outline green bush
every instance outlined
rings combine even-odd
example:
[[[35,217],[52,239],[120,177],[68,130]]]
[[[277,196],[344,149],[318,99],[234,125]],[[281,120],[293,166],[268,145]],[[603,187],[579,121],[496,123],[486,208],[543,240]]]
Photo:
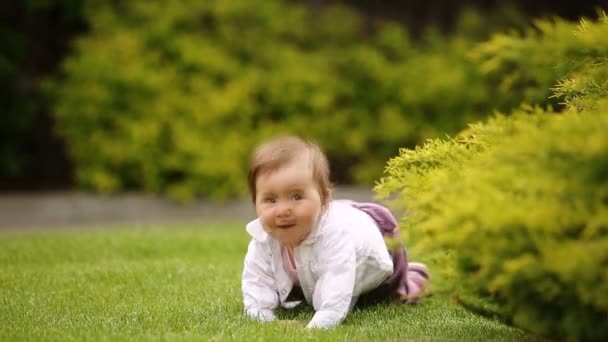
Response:
[[[184,1],[134,1],[97,6],[91,13],[91,33],[76,42],[73,55],[64,62],[64,76],[47,86],[55,101],[54,110],[59,132],[66,140],[79,184],[87,188],[108,192],[126,189],[141,189],[183,199],[201,195],[222,198],[244,194],[247,157],[253,146],[261,140],[275,134],[298,134],[317,140],[328,153],[337,182],[369,183],[381,176],[383,163],[402,146],[413,146],[428,138],[462,130],[466,123],[483,117],[497,106],[476,65],[465,56],[474,43],[466,34],[483,32],[484,21],[470,11],[464,18],[459,33],[449,40],[431,32],[422,41],[414,43],[402,27],[391,23],[380,23],[371,29],[357,13],[340,6],[332,6],[316,12],[297,4],[276,0],[257,3],[246,1]]]
[[[432,140],[414,150],[402,148],[399,155],[388,162],[385,176],[375,188],[381,198],[392,198],[394,208],[409,213],[402,221],[409,238],[416,241],[420,252],[447,263],[437,270],[440,274],[451,271],[449,262],[454,261],[456,269],[451,280],[461,285],[448,290],[457,291],[461,301],[474,308],[480,302],[476,298],[492,299],[491,308],[503,318],[517,325],[541,334],[565,337],[600,339],[608,337],[608,301],[605,295],[608,289],[608,183],[605,176],[608,172],[608,104],[606,100],[606,74],[608,66],[605,56],[595,54],[596,49],[588,49],[589,55],[581,56],[587,63],[568,70],[572,73],[555,76],[560,82],[552,96],[563,98],[566,108],[562,114],[525,105],[508,117],[498,115],[485,123],[474,124],[454,138],[443,140]],[[604,21],[585,24],[579,31],[572,25],[569,32],[576,32],[581,41],[595,41],[601,30],[607,36],[608,22]],[[560,60],[568,55],[554,55],[553,65],[560,65]]]
[[[582,19],[578,28],[572,23],[559,18],[548,20],[537,20],[533,26],[521,34],[508,33],[496,34],[489,40],[476,46],[469,54],[470,58],[478,64],[481,70],[488,78],[489,85],[496,97],[504,98],[506,102],[516,106],[520,103],[524,102],[546,106],[550,105],[557,110],[563,106],[563,98],[555,95],[552,89],[559,84],[564,76],[589,72],[598,62],[603,63],[608,55],[608,39],[605,14],[601,14],[599,20],[593,21]],[[599,81],[599,83],[586,85],[601,87],[606,84],[606,77],[596,79],[582,78],[591,81]],[[606,87],[602,87],[606,95]]]
[[[474,290],[476,294],[492,298],[500,307],[499,312],[515,324],[535,332],[560,336],[608,337],[605,321],[608,310],[605,294],[608,289],[608,253],[608,183],[604,177],[608,172],[608,105],[604,105],[596,111],[580,113],[570,112],[560,116],[542,111],[531,114],[518,113],[511,119],[498,117],[483,125],[474,126],[462,137],[446,141],[433,141],[414,151],[405,149],[399,157],[392,159],[387,168],[388,176],[376,187],[380,194],[401,194],[397,203],[410,212],[406,227],[416,227],[415,237],[426,254],[443,248],[454,252],[460,276],[456,280],[465,288]]]

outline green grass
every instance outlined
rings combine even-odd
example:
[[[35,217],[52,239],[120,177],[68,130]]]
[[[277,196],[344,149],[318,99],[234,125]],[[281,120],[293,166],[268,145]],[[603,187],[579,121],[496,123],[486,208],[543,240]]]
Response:
[[[250,321],[242,314],[240,276],[248,238],[242,227],[234,225],[57,231],[0,232],[0,340],[183,340],[276,340],[297,339],[332,340],[401,340],[405,339],[476,340],[519,340],[531,337],[523,332],[495,321],[475,315],[454,304],[447,298],[437,295],[416,306],[382,305],[352,312],[340,327],[327,331],[307,331],[304,326],[314,313],[310,307],[278,312],[282,318],[298,320],[296,324],[281,322],[262,324]]]

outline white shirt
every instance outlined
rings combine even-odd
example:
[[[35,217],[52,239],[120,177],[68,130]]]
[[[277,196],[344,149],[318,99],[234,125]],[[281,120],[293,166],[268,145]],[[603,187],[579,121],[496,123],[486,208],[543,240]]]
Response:
[[[329,328],[338,325],[352,308],[359,296],[379,286],[393,271],[393,263],[383,238],[375,222],[370,216],[346,203],[338,201],[332,201],[309,235],[294,251],[294,256],[299,282],[307,302],[313,306],[316,312],[307,327],[312,328]],[[259,218],[248,223],[246,229],[252,238],[245,257],[242,283],[245,311],[248,316],[263,321],[271,321],[275,319],[274,311],[278,306],[293,307],[295,303],[286,303],[286,299],[293,286],[292,281],[283,267],[280,243],[265,232]]]

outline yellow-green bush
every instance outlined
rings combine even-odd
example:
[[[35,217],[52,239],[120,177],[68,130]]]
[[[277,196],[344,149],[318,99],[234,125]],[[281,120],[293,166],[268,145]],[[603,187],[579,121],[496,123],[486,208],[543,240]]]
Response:
[[[606,103],[597,110],[580,113],[570,112],[562,115],[540,112],[529,114],[519,113],[511,119],[498,117],[483,125],[474,126],[462,137],[446,141],[433,141],[414,151],[406,150],[390,162],[387,170],[389,175],[377,188],[379,193],[401,193],[398,203],[409,212],[407,226],[417,231],[416,238],[426,254],[446,249],[454,253],[460,275],[456,279],[463,287],[493,299],[499,306],[499,312],[515,324],[536,332],[560,336],[608,337],[606,322],[608,303],[605,296],[608,286],[608,185],[605,176],[608,171],[608,108]]]
[[[409,213],[402,221],[411,238],[417,242],[420,253],[430,256],[448,253],[452,258],[443,258],[445,262],[455,261],[456,271],[453,278],[460,286],[453,288],[467,304],[475,306],[477,302],[467,300],[472,293],[480,298],[490,299],[498,314],[510,322],[540,334],[588,339],[604,339],[608,337],[608,296],[608,198],[608,103],[606,99],[608,63],[605,57],[589,49],[584,64],[559,77],[561,81],[552,94],[562,98],[566,104],[565,112],[557,113],[526,105],[508,117],[498,115],[486,122],[475,124],[452,139],[430,141],[414,150],[402,149],[399,155],[388,162],[385,176],[375,188],[381,197],[392,198],[396,208]],[[572,25],[571,31],[591,41],[600,29],[607,33],[608,22],[590,23],[579,31]],[[554,55],[556,61],[566,56]],[[436,272],[444,272],[439,265]]]
[[[537,20],[534,25],[521,34],[508,33],[496,34],[489,40],[476,46],[469,54],[472,60],[477,62],[481,70],[487,77],[496,96],[513,99],[518,102],[524,102],[542,105],[551,105],[555,108],[561,107],[562,101],[561,97],[555,96],[552,90],[565,75],[573,75],[577,73],[584,73],[599,61],[605,61],[608,55],[608,31],[605,14],[601,14],[599,20],[582,19],[579,26],[559,18]],[[601,83],[606,84],[605,78],[600,78],[596,86],[601,87]]]
[[[261,3],[241,0],[229,1],[133,1],[98,5],[91,13],[91,32],[76,42],[73,53],[64,63],[64,76],[47,87],[55,99],[54,112],[60,134],[66,139],[78,181],[82,186],[104,192],[125,189],[142,189],[184,199],[200,195],[223,198],[244,193],[247,156],[254,145],[270,135],[295,133],[317,140],[329,154],[336,181],[370,183],[381,175],[383,163],[402,146],[408,146],[464,128],[466,122],[483,117],[500,105],[500,100],[492,97],[475,63],[467,59],[466,52],[474,43],[462,34],[452,39],[430,34],[420,42],[413,43],[404,29],[396,24],[380,23],[371,30],[358,14],[344,7],[332,6],[316,12],[292,2],[269,0]],[[465,32],[482,32],[483,21],[469,13]]]

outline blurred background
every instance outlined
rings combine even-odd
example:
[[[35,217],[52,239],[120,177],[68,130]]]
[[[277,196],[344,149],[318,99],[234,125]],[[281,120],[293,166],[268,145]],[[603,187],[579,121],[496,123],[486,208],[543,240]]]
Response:
[[[576,21],[583,16],[594,18],[605,1],[458,1],[436,0],[383,1],[286,1],[199,1],[25,0],[0,3],[2,51],[0,55],[0,189],[3,193],[78,190],[104,194],[138,190],[182,201],[204,198],[220,200],[242,197],[246,191],[245,176],[249,152],[261,140],[277,134],[298,134],[321,143],[333,165],[333,181],[339,185],[370,187],[381,176],[387,160],[397,154],[400,147],[412,148],[430,138],[446,137],[497,111],[508,112],[523,101],[559,107],[559,101],[548,99],[548,89],[542,84],[515,84],[505,92],[503,83],[485,73],[473,47],[497,33],[529,31],[537,18],[559,18]]]

